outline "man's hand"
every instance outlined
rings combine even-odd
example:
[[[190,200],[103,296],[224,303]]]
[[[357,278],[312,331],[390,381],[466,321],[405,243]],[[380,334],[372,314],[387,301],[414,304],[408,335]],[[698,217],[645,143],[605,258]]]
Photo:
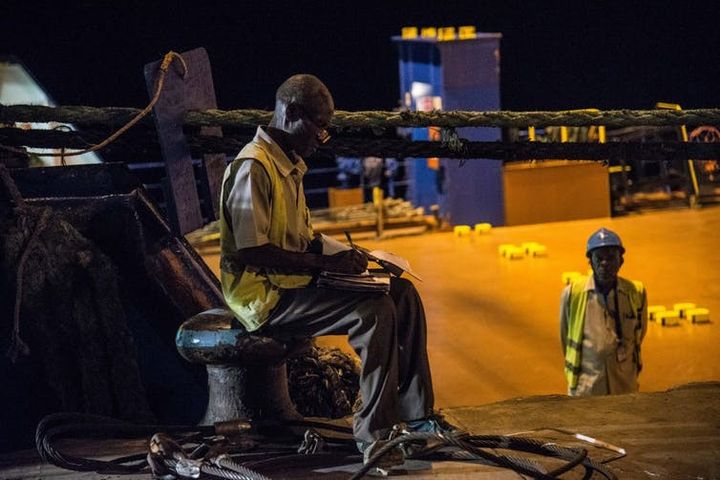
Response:
[[[332,272],[356,274],[362,273],[367,269],[368,263],[367,258],[361,253],[353,249],[340,252],[330,256],[324,256],[323,260],[323,269]]]

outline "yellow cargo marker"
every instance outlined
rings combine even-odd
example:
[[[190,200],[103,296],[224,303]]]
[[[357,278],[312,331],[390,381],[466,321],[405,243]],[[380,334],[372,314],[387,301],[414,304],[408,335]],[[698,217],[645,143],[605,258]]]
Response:
[[[680,318],[686,318],[685,312],[688,310],[696,308],[696,304],[688,302],[685,302],[681,303],[676,303],[673,305],[673,309],[678,312]]]
[[[510,249],[512,249],[516,248],[516,246],[512,244],[500,244],[498,248],[498,253],[503,257],[507,256]]]
[[[537,244],[532,246],[527,250],[528,254],[532,256],[533,257],[543,257],[547,256],[547,247],[541,244]]]
[[[648,314],[649,320],[653,321],[657,320],[657,312],[661,312],[666,310],[666,307],[662,305],[652,305],[648,307]]]
[[[521,243],[520,247],[524,249],[526,253],[530,253],[530,249],[540,244],[536,242],[524,242],[522,243]]]
[[[489,223],[479,223],[474,225],[474,229],[475,233],[480,234],[489,232],[493,226]]]
[[[508,250],[506,254],[506,257],[512,260],[515,259],[521,259],[525,257],[526,253],[525,249],[521,247],[515,246],[514,246]]]
[[[562,282],[563,284],[567,285],[571,283],[578,278],[582,276],[580,272],[574,271],[566,271],[568,272],[563,272],[561,276]]]
[[[674,310],[664,310],[666,311],[657,312],[656,315],[657,320],[661,325],[666,326],[674,326],[679,325],[680,321],[679,313]]]
[[[453,231],[455,236],[457,237],[466,236],[470,234],[471,232],[471,227],[468,225],[459,225],[454,227]]]
[[[689,309],[685,311],[686,318],[693,323],[705,323],[710,322],[710,315],[709,309],[705,308],[692,308],[694,309]]]

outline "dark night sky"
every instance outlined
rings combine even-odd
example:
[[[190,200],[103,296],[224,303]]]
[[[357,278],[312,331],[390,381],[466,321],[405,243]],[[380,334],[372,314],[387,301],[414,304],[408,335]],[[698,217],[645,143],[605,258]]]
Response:
[[[269,0],[213,2],[127,1],[42,2],[6,0],[0,3],[0,55],[15,55],[24,61],[60,105],[143,106],[148,100],[142,75],[143,64],[159,59],[167,50],[185,51],[202,45],[209,51],[220,109],[271,107],[275,87],[291,73],[310,72],[324,79],[334,93],[339,110],[391,109],[399,98],[397,55],[389,36],[399,34],[402,26],[476,25],[479,31],[502,32],[502,103],[505,110],[532,110],[579,108],[651,108],[657,100],[681,103],[684,108],[720,107],[720,7],[713,1],[544,1],[447,1],[425,2],[395,1],[319,1],[273,2]]]

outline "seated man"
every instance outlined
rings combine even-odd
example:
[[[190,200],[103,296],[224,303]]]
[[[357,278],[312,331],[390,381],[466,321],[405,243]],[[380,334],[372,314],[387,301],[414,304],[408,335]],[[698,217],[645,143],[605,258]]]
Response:
[[[647,326],[647,308],[646,291],[640,282],[631,281],[618,276],[625,250],[618,234],[602,227],[590,236],[587,243],[586,254],[593,271],[593,276],[579,278],[565,288],[561,297],[560,333],[565,361],[565,370],[569,395],[601,395],[638,392],[638,376],[642,367],[640,348]]]
[[[268,126],[258,128],[254,139],[245,146],[226,170],[223,180],[221,218],[221,282],[226,302],[248,331],[256,331],[281,339],[326,335],[348,334],[350,343],[362,361],[360,385],[363,404],[354,421],[354,435],[362,452],[374,451],[388,435],[394,425],[405,420],[412,428],[428,431],[439,428],[433,413],[433,392],[426,348],[426,326],[422,301],[411,282],[393,277],[389,294],[320,289],[311,284],[312,274],[322,271],[360,273],[367,269],[367,259],[354,249],[326,256],[314,237],[301,181],[308,167],[303,160],[329,139],[327,129],[334,110],[334,102],[326,86],[313,75],[294,75],[277,89],[274,114]]]

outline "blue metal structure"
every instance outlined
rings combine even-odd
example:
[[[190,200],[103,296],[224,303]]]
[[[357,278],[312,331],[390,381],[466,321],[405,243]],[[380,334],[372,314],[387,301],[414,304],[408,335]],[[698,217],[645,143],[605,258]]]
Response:
[[[477,33],[476,38],[460,40],[438,40],[434,38],[405,39],[400,37],[391,38],[398,44],[401,98],[412,97],[412,109],[420,110],[433,104],[426,97],[435,98],[434,109],[441,103],[444,110],[469,110],[484,111],[500,109],[500,57],[499,53],[501,33]],[[504,225],[502,162],[487,159],[467,161],[461,168],[457,160],[441,159],[439,169],[430,167],[424,159],[414,159],[410,164],[408,173],[410,184],[408,198],[413,204],[427,208],[438,203],[442,215],[449,217],[451,224],[470,224],[488,222],[497,225]],[[462,138],[478,141],[500,140],[500,130],[485,128],[462,128],[457,131]],[[429,140],[429,128],[414,128],[412,132],[412,140]]]

